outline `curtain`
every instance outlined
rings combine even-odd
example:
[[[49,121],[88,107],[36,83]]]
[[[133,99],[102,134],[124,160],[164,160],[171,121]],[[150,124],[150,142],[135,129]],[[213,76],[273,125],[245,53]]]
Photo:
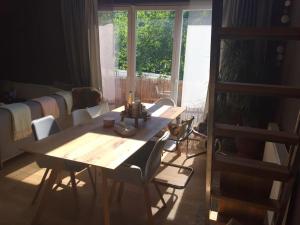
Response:
[[[97,15],[98,7],[97,0],[86,0],[86,13],[88,21],[88,32],[89,54],[90,63],[91,81],[91,85],[96,88],[102,90],[101,68],[100,65],[100,48],[99,35],[98,14]]]
[[[101,89],[101,78],[100,65],[99,44],[98,30],[97,9],[97,0],[61,0],[61,11],[67,58],[68,66],[73,84],[77,86],[91,86]]]
[[[103,73],[102,79],[103,89],[103,95],[106,100],[111,104],[117,105],[117,92],[116,83],[118,80],[116,76],[116,71],[115,67],[116,63],[116,41],[114,36],[115,32],[115,28],[113,20],[113,13],[112,9],[106,9],[106,11],[101,11],[99,17],[99,36],[101,37],[100,44],[100,57],[102,58],[101,63],[101,70]]]

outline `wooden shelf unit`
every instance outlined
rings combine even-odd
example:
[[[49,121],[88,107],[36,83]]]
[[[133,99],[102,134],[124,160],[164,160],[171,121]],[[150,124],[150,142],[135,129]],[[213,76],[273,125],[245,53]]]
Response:
[[[218,32],[218,37],[221,39],[245,39],[249,40],[253,39],[257,40],[258,39],[279,40],[285,39],[288,40],[300,40],[300,28],[288,28],[284,27],[270,28],[238,28],[224,27],[220,27],[222,28],[217,28]]]
[[[282,166],[265,162],[226,155],[216,154],[216,150],[214,145],[216,137],[243,138],[282,143],[289,145],[298,146],[299,142],[299,129],[294,133],[271,131],[263,129],[215,123],[215,105],[217,93],[233,93],[245,95],[264,96],[268,96],[282,98],[300,98],[300,88],[280,85],[240,83],[232,82],[221,82],[216,80],[219,74],[221,41],[226,39],[237,40],[255,40],[259,39],[270,40],[300,40],[300,28],[281,27],[273,28],[240,28],[222,27],[223,9],[223,0],[212,0],[212,27],[211,50],[209,90],[208,96],[209,100],[208,109],[208,131],[206,186],[207,224],[226,224],[230,218],[235,217],[230,215],[223,216],[225,212],[219,212],[219,218],[216,222],[209,219],[209,213],[212,209],[212,199],[214,199],[231,202],[237,202],[248,205],[255,208],[274,211],[275,215],[275,225],[281,225],[288,202],[291,195],[295,171],[300,160],[299,147],[293,152],[293,161],[286,166]],[[232,193],[217,191],[213,188],[212,181],[212,172],[217,172],[236,173],[261,179],[275,180],[283,182],[281,194],[279,200],[265,199],[255,199]],[[244,224],[258,224],[256,221],[249,221]],[[252,218],[251,211],[248,218]]]

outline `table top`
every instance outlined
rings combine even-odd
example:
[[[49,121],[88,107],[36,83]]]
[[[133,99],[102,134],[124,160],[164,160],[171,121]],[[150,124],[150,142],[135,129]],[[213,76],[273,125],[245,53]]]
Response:
[[[91,122],[69,128],[42,140],[20,147],[23,151],[36,154],[45,155],[68,160],[79,162],[104,168],[112,169],[116,168],[137,151],[148,141],[162,129],[172,120],[179,116],[184,110],[182,107],[161,106],[150,104],[144,104],[151,115],[150,119],[145,122],[142,119],[139,124],[138,132],[133,137],[122,137],[115,133],[113,128],[103,128],[103,118],[108,117],[113,117],[117,123],[121,120],[120,113],[125,107],[120,107],[108,113],[93,119]],[[130,119],[124,119],[127,124],[134,124],[134,120]]]

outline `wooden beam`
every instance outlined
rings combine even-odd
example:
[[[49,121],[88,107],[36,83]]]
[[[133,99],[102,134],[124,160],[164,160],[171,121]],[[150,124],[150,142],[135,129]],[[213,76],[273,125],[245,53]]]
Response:
[[[265,179],[283,181],[287,181],[291,178],[291,174],[288,168],[284,166],[272,163],[255,160],[240,157],[232,156],[225,156],[220,154],[216,154],[214,164],[214,170],[219,171],[237,173],[249,176],[258,177]]]
[[[246,83],[224,82],[217,82],[216,85],[216,91],[219,92],[226,92],[235,93],[248,94],[260,96],[275,96],[279,97],[296,98],[300,98],[300,88],[280,85],[255,84]]]
[[[205,214],[206,219],[205,224],[209,225],[209,212],[211,208],[211,193],[212,172],[212,168],[213,156],[215,151],[214,147],[215,135],[214,126],[215,118],[214,120],[215,108],[215,101],[216,97],[215,92],[215,84],[219,73],[220,57],[220,53],[221,41],[218,36],[218,30],[222,25],[223,4],[223,0],[212,0],[212,23],[211,42],[210,65],[210,72],[208,92],[208,136],[207,145],[206,168],[206,196],[205,194],[206,202],[206,216]]]
[[[217,212],[217,220],[215,221],[211,220],[210,223],[210,225],[227,225],[232,218],[234,221],[235,222],[239,222],[240,225],[263,225],[266,223],[262,222],[265,220],[262,218],[257,218],[252,215],[247,216],[247,217],[240,215],[232,215],[227,213],[221,212]]]
[[[293,28],[289,27],[267,28],[238,28],[224,27],[219,29],[218,34],[219,34],[219,38],[224,39],[260,39],[281,40],[300,40],[300,29],[299,27]]]
[[[297,134],[280,131],[272,131],[264,129],[240,126],[225,124],[216,123],[215,126],[215,135],[218,136],[222,137],[241,138],[245,138],[264,141],[269,141],[278,143],[295,144],[299,143],[299,138]]]
[[[253,207],[265,210],[269,210],[277,212],[280,208],[280,205],[278,201],[269,198],[263,199],[259,197],[254,197],[256,196],[252,194],[248,194],[237,192],[234,188],[231,193],[213,189],[212,192],[212,198],[219,200],[221,200],[231,202],[237,202],[247,205],[245,206]]]

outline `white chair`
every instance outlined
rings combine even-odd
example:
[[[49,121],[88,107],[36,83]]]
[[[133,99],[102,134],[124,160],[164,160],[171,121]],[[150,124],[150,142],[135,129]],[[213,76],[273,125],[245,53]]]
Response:
[[[86,109],[79,109],[77,110],[76,110],[72,112],[73,126],[75,126],[87,123],[91,121],[92,119],[92,118],[89,113]]]
[[[66,171],[70,173],[71,182],[74,195],[77,200],[77,187],[75,177],[75,173],[87,169],[93,188],[94,194],[96,194],[96,188],[95,183],[92,177],[92,174],[88,165],[81,163],[58,159],[53,157],[39,157],[36,162],[40,168],[47,168],[44,174],[37,190],[31,203],[34,204],[38,197],[42,187],[44,184],[49,171],[52,169],[57,169]],[[34,136],[36,141],[38,141],[48,137],[60,131],[60,129],[53,116],[47,116],[32,121],[32,128]],[[62,180],[59,180],[58,186]]]
[[[176,105],[175,101],[171,98],[162,98],[158,99],[155,103],[154,101],[154,104],[159,105],[165,105],[172,106],[176,106]]]
[[[144,193],[145,201],[147,212],[149,225],[153,225],[153,218],[151,210],[149,195],[149,184],[153,181],[156,174],[160,166],[161,162],[161,156],[164,144],[171,134],[167,131],[155,142],[150,141],[145,145],[135,154],[130,158],[123,164],[114,170],[105,170],[104,172],[106,176],[112,179],[116,182],[121,182],[120,187],[118,199],[121,200],[121,193],[123,189],[124,182],[133,184],[139,186],[143,189]],[[167,206],[165,202],[159,188],[156,183],[154,183],[157,191],[164,206]]]
[[[94,118],[102,115],[110,111],[109,108],[108,102],[106,101],[101,102],[100,104],[93,107],[86,108],[86,109],[92,118]]]

